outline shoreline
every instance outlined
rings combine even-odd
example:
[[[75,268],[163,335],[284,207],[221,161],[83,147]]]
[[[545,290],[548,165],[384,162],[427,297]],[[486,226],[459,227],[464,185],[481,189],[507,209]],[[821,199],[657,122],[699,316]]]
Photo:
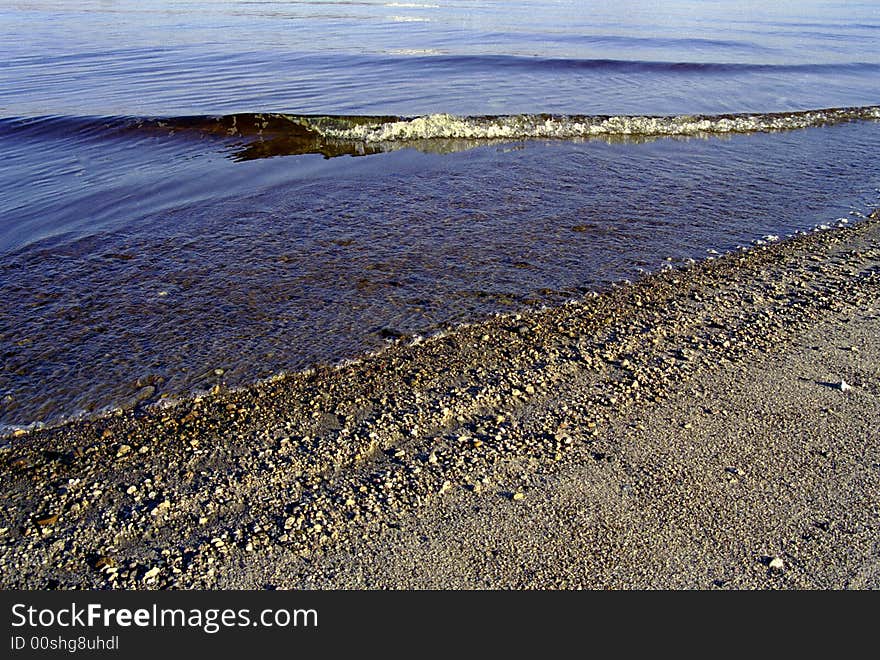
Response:
[[[543,313],[549,309],[571,305],[588,305],[592,298],[607,295],[610,290],[628,287],[669,271],[685,271],[696,264],[739,255],[770,244],[806,238],[816,232],[829,231],[851,227],[849,219],[838,219],[835,224],[816,225],[811,231],[799,230],[785,236],[769,235],[752,240],[749,245],[739,245],[721,253],[711,248],[700,262],[688,257],[673,263],[666,262],[656,270],[642,270],[635,278],[609,281],[589,290],[581,288],[565,301],[534,301],[525,304],[516,311],[492,311],[476,320],[443,324],[424,333],[396,335],[382,345],[332,359],[320,360],[301,368],[283,368],[253,380],[229,383],[217,376],[212,387],[170,391],[159,396],[144,391],[148,386],[131,392],[116,403],[92,410],[78,410],[47,419],[40,419],[27,422],[0,422],[0,444],[39,431],[50,431],[74,425],[99,423],[103,420],[132,413],[154,415],[199,403],[206,398],[222,395],[229,396],[261,388],[279,381],[310,377],[316,372],[336,371],[357,366],[367,360],[376,358],[386,351],[402,346],[416,346],[445,338],[449,334],[500,321],[516,322],[522,318]],[[854,212],[860,222],[873,216]],[[215,371],[207,368],[206,373]]]
[[[857,547],[829,553],[825,567],[810,568],[823,579],[805,580],[786,544],[748,537],[777,515],[745,504],[745,524],[728,533],[711,525],[725,514],[701,506],[689,520],[681,483],[728,506],[751,502],[749,493],[731,492],[752,480],[742,451],[769,431],[768,446],[791,435],[833,454],[817,434],[878,418],[877,354],[870,341],[880,305],[880,213],[851,226],[804,235],[652,275],[582,301],[459,327],[422,343],[401,342],[348,364],[311,370],[168,407],[74,422],[9,438],[0,451],[3,484],[0,553],[4,588],[227,588],[301,587],[604,588],[836,588],[880,585],[880,561],[876,561],[878,513],[868,494],[878,488],[876,435],[839,439],[850,458],[852,497],[868,505],[854,514],[859,532],[832,534],[840,514],[829,494],[827,465],[815,465],[793,502],[817,501],[808,524],[843,544],[858,538]],[[831,373],[801,393],[782,395],[780,409],[796,405],[796,396],[836,397],[854,408],[833,424],[810,407],[801,427],[753,425],[747,405],[751,385],[765,403],[774,390],[758,387],[762,374],[782,373],[808,358],[773,363],[774,357],[791,353],[821,327],[830,343],[847,331],[866,341],[848,356],[871,373]],[[739,409],[729,410],[714,437],[695,425],[694,400],[705,408],[740,390]],[[588,524],[568,540],[584,554],[569,555],[554,539],[581,514],[570,512],[575,495],[595,503]],[[621,493],[638,492],[636,475],[650,484],[651,502],[659,502],[653,526],[621,503]],[[692,448],[695,439],[725,447],[730,459],[712,474],[724,489],[704,488],[706,452]],[[685,475],[668,483],[626,454],[651,455],[651,443]],[[671,566],[692,562],[689,577],[642,557],[644,575],[619,543],[624,535],[648,554],[652,548]],[[479,560],[480,544],[505,546],[510,538],[519,538],[519,563],[490,554]],[[713,538],[717,556],[686,559],[701,539]],[[784,481],[783,476],[769,457],[763,484]],[[676,520],[687,533],[667,538],[662,520]],[[743,557],[741,573],[730,567],[733,556]],[[422,556],[423,565],[415,566],[400,557]],[[780,445],[777,456],[792,458]]]

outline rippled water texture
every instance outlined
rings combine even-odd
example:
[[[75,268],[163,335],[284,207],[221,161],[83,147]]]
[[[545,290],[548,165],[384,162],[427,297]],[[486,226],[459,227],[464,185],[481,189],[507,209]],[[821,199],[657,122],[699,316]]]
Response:
[[[12,422],[46,418],[58,410],[86,409],[123,401],[147,384],[157,387],[155,395],[214,384],[218,367],[225,382],[240,383],[286,368],[302,368],[317,360],[332,361],[379,345],[400,333],[420,333],[496,311],[561,300],[617,279],[637,276],[639,268],[656,269],[667,259],[703,258],[709,248],[725,250],[760,236],[804,229],[876,202],[880,176],[876,163],[863,155],[880,149],[880,123],[860,123],[777,134],[738,135],[724,139],[668,139],[640,144],[551,142],[479,147],[450,156],[405,150],[359,159],[324,159],[319,156],[237,162],[221,158],[196,166],[209,190],[227,190],[147,217],[122,229],[75,241],[48,242],[7,256],[0,272],[7,304],[0,313],[5,420]],[[150,209],[160,204],[164,193],[156,186],[156,200],[145,194]]]
[[[880,20],[876,3],[832,2],[453,2],[43,2],[0,3],[0,424],[26,424],[226,383],[241,384],[285,370],[352,357],[403,334],[424,334],[501,311],[557,302],[639,273],[757,240],[852,218],[878,204]]]
[[[415,2],[349,1],[282,2],[237,0],[178,1],[27,0],[0,3],[0,41],[5,63],[0,71],[0,107],[5,115],[168,115],[274,111],[301,114],[513,114],[543,112],[591,114],[666,114],[777,111],[876,104],[877,79],[880,74],[880,19],[875,2],[796,0],[773,2],[723,0],[719,2],[631,0],[592,2],[581,0],[419,0]]]

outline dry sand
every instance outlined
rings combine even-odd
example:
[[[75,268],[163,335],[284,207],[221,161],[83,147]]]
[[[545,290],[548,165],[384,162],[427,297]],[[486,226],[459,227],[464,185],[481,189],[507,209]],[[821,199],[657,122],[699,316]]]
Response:
[[[292,376],[236,392],[223,391],[167,409],[139,409],[8,438],[1,445],[0,586],[8,588],[660,588],[859,589],[880,587],[880,222],[875,216],[853,227],[826,231],[664,273],[558,308],[493,319],[421,342],[402,341],[355,364]]]

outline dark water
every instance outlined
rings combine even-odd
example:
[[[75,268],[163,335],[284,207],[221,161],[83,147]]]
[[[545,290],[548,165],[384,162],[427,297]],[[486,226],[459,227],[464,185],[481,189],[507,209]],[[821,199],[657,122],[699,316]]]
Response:
[[[19,425],[115,406],[151,385],[150,401],[223,382],[232,384],[358,355],[400,334],[426,334],[496,312],[558,302],[623,278],[750,242],[857,217],[878,204],[880,131],[880,14],[876,3],[711,3],[449,2],[24,2],[0,4],[0,353],[0,424]]]

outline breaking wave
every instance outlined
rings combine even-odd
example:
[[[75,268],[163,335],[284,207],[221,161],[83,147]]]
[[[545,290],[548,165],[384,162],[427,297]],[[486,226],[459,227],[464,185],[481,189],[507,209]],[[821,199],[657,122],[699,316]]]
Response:
[[[452,141],[466,141],[460,148],[469,148],[488,141],[543,139],[569,140],[588,139],[608,139],[635,140],[665,137],[705,137],[727,134],[787,131],[852,122],[880,120],[880,105],[809,110],[793,112],[652,116],[531,114],[484,116],[459,116],[442,113],[414,117],[307,115],[276,113],[245,113],[216,116],[146,118],[118,117],[52,117],[0,119],[0,135],[17,135],[43,138],[74,135],[95,139],[107,134],[206,135],[229,141],[234,145],[232,157],[240,161],[273,156],[316,153],[329,157],[341,155],[363,155],[412,146],[438,151],[457,150]]]

